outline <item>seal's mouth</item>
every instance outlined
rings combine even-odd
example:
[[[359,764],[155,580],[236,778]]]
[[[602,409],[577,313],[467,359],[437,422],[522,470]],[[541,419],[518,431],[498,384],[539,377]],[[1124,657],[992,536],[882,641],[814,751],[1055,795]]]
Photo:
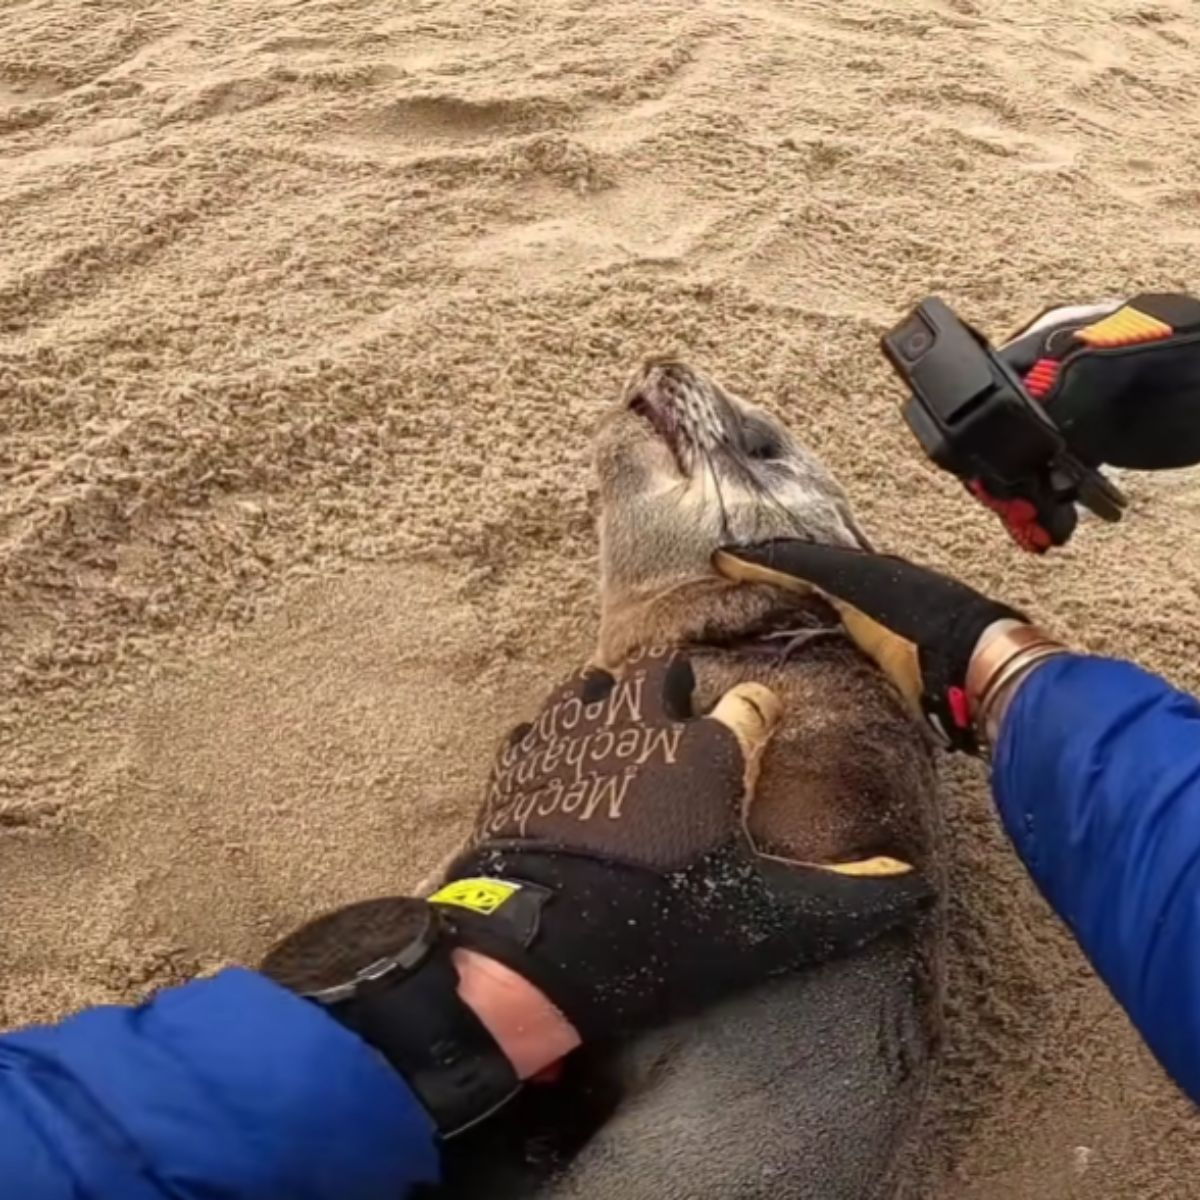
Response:
[[[681,472],[686,473],[682,451],[682,430],[677,412],[672,404],[662,402],[661,398],[652,398],[646,390],[637,390],[627,402],[627,409],[644,422],[671,452]]]

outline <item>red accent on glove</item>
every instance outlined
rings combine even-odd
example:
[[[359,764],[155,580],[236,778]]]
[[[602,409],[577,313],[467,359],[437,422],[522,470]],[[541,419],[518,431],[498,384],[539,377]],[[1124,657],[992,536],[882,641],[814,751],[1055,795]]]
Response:
[[[1015,542],[1024,550],[1037,554],[1045,553],[1052,546],[1052,539],[1049,533],[1040,525],[1036,508],[1027,500],[1019,498],[1007,500],[997,498],[990,495],[979,480],[969,481],[968,486],[973,495],[983,504],[1001,517],[1006,529]]]
[[[1061,365],[1058,360],[1049,358],[1042,358],[1037,360],[1026,374],[1023,381],[1024,386],[1029,395],[1040,401],[1052,389],[1057,378]]]
[[[952,687],[947,691],[947,704],[951,717],[958,729],[967,729],[970,725],[970,709],[967,694],[962,688]]]

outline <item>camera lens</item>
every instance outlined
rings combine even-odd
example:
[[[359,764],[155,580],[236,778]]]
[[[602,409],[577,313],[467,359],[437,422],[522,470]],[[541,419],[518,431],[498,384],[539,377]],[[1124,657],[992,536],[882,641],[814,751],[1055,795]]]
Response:
[[[926,329],[920,328],[906,335],[902,344],[902,352],[909,361],[914,361],[925,353],[930,347],[932,343],[932,337]]]

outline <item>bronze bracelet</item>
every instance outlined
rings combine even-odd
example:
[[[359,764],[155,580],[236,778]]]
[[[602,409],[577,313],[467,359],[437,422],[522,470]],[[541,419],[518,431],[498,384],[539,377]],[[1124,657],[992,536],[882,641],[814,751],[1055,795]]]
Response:
[[[992,706],[1010,684],[1038,662],[1068,651],[1066,646],[1035,626],[1023,624],[996,632],[974,654],[968,669],[966,684],[970,712],[978,734],[985,744],[989,743],[989,717]]]

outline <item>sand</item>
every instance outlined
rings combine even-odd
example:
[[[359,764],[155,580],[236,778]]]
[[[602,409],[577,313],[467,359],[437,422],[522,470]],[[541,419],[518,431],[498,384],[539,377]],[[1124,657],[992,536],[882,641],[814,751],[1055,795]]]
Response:
[[[590,643],[595,617],[589,427],[643,353],[675,347],[784,415],[839,473],[877,541],[954,571],[1025,606],[1081,646],[1135,657],[1187,687],[1200,688],[1200,483],[1127,476],[1135,512],[1119,529],[1090,527],[1050,562],[1024,558],[917,455],[893,408],[899,396],[873,344],[903,304],[933,289],[997,334],[1052,301],[1196,285],[1200,200],[1200,14],[1184,0],[837,0],[453,0],[195,1],[11,0],[0,9],[0,952],[0,1024],[48,1019],[80,1004],[127,999],[231,959],[251,959],[298,920],[338,901],[408,887],[456,842],[477,799],[493,742]],[[946,1057],[923,1140],[923,1194],[935,1200],[1190,1198],[1200,1166],[1200,1129],[1033,891],[997,831],[977,765],[947,767],[953,928]]]

